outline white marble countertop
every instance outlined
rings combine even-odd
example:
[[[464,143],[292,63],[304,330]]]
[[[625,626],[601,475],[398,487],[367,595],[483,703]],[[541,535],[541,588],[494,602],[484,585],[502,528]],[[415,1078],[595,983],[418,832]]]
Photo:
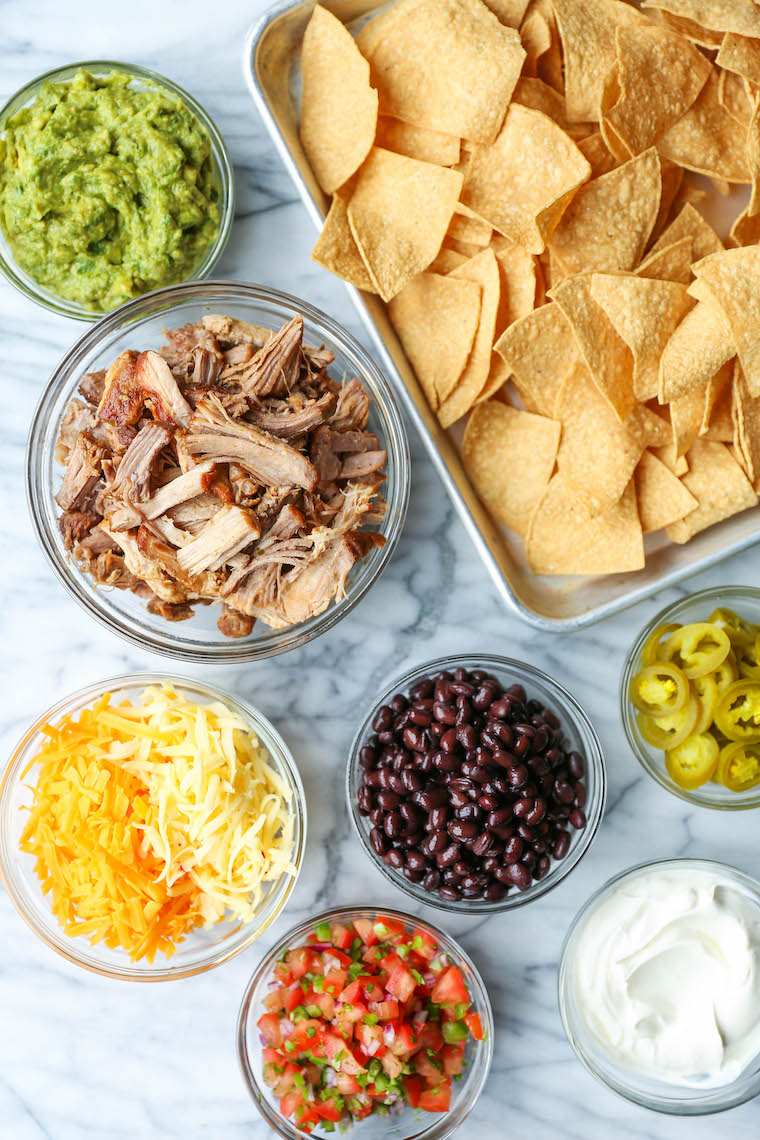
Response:
[[[263,1140],[268,1131],[246,1094],[233,1052],[235,1020],[244,986],[264,947],[317,907],[363,901],[409,905],[372,867],[351,832],[343,800],[342,768],[357,718],[382,680],[410,665],[452,651],[492,651],[523,658],[555,676],[572,690],[597,724],[606,751],[610,784],[607,814],[593,848],[568,880],[541,902],[485,921],[466,921],[428,909],[427,916],[460,938],[485,975],[497,1019],[495,1063],[485,1093],[459,1136],[493,1140],[676,1140],[695,1137],[754,1140],[760,1130],[760,1103],[712,1119],[674,1120],[631,1107],[597,1085],[576,1060],[562,1030],[556,1002],[556,967],[565,930],[579,906],[609,875],[643,859],[681,855],[711,856],[760,875],[757,817],[690,809],[643,774],[624,741],[617,709],[619,675],[625,650],[642,624],[676,594],[671,590],[585,632],[562,639],[538,634],[506,612],[414,437],[412,504],[399,549],[373,592],[334,630],[300,651],[255,666],[176,670],[210,679],[252,699],[281,729],[297,757],[308,793],[310,835],[306,865],[287,910],[260,944],[214,972],[174,984],[146,987],[99,979],[69,965],[35,939],[0,890],[0,1136],[9,1140],[203,1140]],[[1,4],[0,101],[44,69],[79,59],[114,58],[146,65],[180,82],[206,106],[230,144],[238,181],[238,219],[218,275],[271,284],[303,296],[358,332],[352,305],[341,284],[308,261],[314,233],[247,95],[240,69],[241,40],[267,0],[224,0],[212,8],[198,0],[174,4],[135,0],[122,7],[89,0],[6,0]],[[82,331],[80,324],[47,314],[0,281],[0,336],[5,409],[0,456],[3,548],[0,621],[3,755],[32,719],[69,690],[117,673],[161,665],[99,627],[62,591],[36,545],[22,498],[25,434],[40,390],[61,354]],[[717,583],[754,583],[758,554],[749,552],[684,585],[682,593]]]

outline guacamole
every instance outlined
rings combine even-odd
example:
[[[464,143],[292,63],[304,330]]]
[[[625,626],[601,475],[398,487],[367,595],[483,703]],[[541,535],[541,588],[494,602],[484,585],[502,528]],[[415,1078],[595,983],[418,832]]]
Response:
[[[219,225],[218,184],[213,170],[210,139],[197,119],[176,96],[157,86],[136,88],[128,75],[114,72],[102,79],[80,70],[70,82],[44,83],[35,102],[6,121],[0,144],[0,227],[20,268],[51,292],[92,309],[107,311],[142,293],[187,279],[215,236]]]

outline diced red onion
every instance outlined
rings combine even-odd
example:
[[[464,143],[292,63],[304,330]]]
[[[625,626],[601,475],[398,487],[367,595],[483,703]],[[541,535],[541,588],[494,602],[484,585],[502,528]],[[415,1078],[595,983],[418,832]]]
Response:
[[[396,1034],[392,1024],[386,1024],[383,1028],[383,1038],[384,1044],[388,1047],[392,1045],[395,1039]]]

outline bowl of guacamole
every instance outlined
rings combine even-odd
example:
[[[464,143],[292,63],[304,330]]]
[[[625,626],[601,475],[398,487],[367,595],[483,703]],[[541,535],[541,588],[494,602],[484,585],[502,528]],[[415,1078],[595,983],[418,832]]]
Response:
[[[168,80],[139,67],[116,63],[73,64],[47,73],[20,90],[0,111],[0,270],[26,294],[52,310],[90,321],[130,300],[161,287],[207,276],[220,256],[229,234],[234,207],[232,169],[225,145],[212,120],[192,98]]]

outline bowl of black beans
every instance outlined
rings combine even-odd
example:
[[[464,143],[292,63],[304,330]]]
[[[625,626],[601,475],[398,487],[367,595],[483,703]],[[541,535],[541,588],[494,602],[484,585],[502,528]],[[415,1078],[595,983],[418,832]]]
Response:
[[[596,731],[578,702],[549,676],[519,661],[493,656],[458,656],[431,661],[395,679],[373,704],[353,740],[347,773],[347,795],[350,814],[363,846],[384,875],[418,901],[454,912],[482,913],[510,909],[544,895],[569,874],[589,848],[603,815],[606,791],[604,758]]]

